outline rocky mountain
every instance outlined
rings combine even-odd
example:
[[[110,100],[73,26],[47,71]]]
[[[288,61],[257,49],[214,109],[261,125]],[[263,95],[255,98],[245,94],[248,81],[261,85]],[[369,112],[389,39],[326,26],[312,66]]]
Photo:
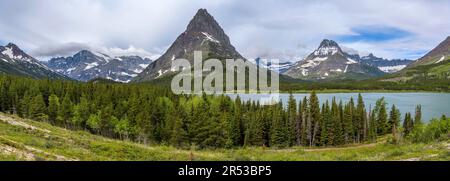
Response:
[[[47,62],[46,61],[47,66],[55,71],[63,74],[80,81],[88,81],[97,78],[103,78],[112,80],[118,82],[128,82],[135,77],[141,72],[150,64],[151,60],[147,58],[142,58],[138,56],[126,56],[114,57],[98,52],[92,52],[87,50],[83,50],[72,56],[53,58]]]
[[[45,65],[40,62],[36,59],[22,51],[18,46],[12,43],[10,43],[5,46],[0,46],[0,73],[7,74],[32,77],[33,78],[40,78],[63,79],[69,79],[69,78],[61,74],[55,72],[50,69]]]
[[[401,70],[413,62],[413,60],[405,59],[388,59],[382,58],[375,56],[371,53],[369,55],[361,57],[359,60],[362,63],[377,67],[382,71],[388,73],[392,73],[397,72]]]
[[[283,73],[286,71],[296,63],[290,61],[286,61],[275,63],[271,62],[266,59],[262,59],[258,57],[259,58],[254,59],[250,59],[248,60],[258,66],[274,71],[279,73]]]
[[[426,65],[439,63],[450,58],[450,36],[448,36],[445,40],[441,42],[438,46],[434,48],[429,52],[425,55],[413,63],[409,66],[407,67],[413,67],[421,65]]]
[[[356,52],[348,52],[344,51],[345,56],[346,56],[361,63],[376,67],[382,71],[386,73],[393,73],[401,70],[413,62],[413,60],[405,59],[387,59],[379,57],[376,56],[371,53],[367,55],[362,56],[360,55]]]
[[[380,76],[385,73],[381,71],[376,67],[361,63],[357,59],[353,59],[354,57],[350,56],[342,51],[342,50],[335,41],[326,39],[321,42],[319,47],[315,51],[310,54],[303,60],[298,62],[284,73],[285,74],[294,78],[309,80],[339,79],[364,79],[366,78]]]
[[[159,58],[153,62],[141,73],[133,80],[138,82],[147,81],[159,78],[163,76],[175,73],[171,69],[172,61],[181,58],[188,60],[193,66],[193,59],[194,51],[202,51],[202,59],[216,58],[224,61],[227,58],[232,58],[236,59],[239,58],[244,59],[236,50],[234,46],[230,42],[229,38],[224,31],[212,16],[208,13],[206,9],[200,9],[189,23],[185,31],[181,33],[166,52]]]
[[[428,53],[411,64],[404,69],[396,73],[381,80],[382,81],[392,81],[396,82],[401,81],[407,81],[420,83],[424,81],[431,82],[443,82],[444,85],[448,85],[448,81],[450,80],[450,37],[447,37],[446,39]]]

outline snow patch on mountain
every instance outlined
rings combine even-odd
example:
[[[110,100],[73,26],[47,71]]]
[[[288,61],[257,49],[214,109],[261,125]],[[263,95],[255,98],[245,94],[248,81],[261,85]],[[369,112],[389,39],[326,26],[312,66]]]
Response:
[[[395,66],[391,66],[377,67],[382,71],[387,73],[391,73],[399,71],[406,67],[408,65],[397,65]]]
[[[443,61],[445,58],[444,54],[439,60],[434,63],[439,63]]]
[[[206,32],[201,32],[207,39],[208,40],[212,42],[218,43],[221,44],[219,43],[221,42],[216,39],[211,35]]]

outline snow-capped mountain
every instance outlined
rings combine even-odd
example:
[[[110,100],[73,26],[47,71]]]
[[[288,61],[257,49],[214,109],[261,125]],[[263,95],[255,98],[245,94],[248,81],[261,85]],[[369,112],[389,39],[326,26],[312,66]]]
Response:
[[[286,71],[295,64],[294,62],[286,61],[276,63],[274,62],[270,62],[270,61],[266,59],[257,58],[255,59],[249,59],[249,61],[261,67],[266,68],[273,71],[280,73],[284,73]]]
[[[194,51],[202,51],[202,59],[216,58],[224,61],[227,58],[238,59],[236,58],[244,59],[235,49],[233,45],[231,45],[229,38],[213,17],[208,13],[206,9],[199,9],[194,17],[189,23],[185,31],[179,35],[175,41],[165,53],[159,58],[153,62],[141,73],[133,80],[138,82],[147,81],[163,77],[163,76],[174,73],[172,69],[171,70],[172,61],[176,59],[182,58],[190,61],[191,65],[193,64],[193,59]]]
[[[294,78],[297,78],[311,80],[334,79],[342,79],[346,78],[357,79],[361,79],[383,75],[384,73],[377,68],[366,64],[361,63],[354,57],[344,53],[337,43],[335,41],[324,39],[320,44],[320,46],[303,60],[298,62],[293,66],[286,71],[285,74]]]
[[[45,65],[23,51],[16,45],[12,43],[10,43],[5,46],[0,46],[0,73],[11,74],[15,75],[26,76],[34,78],[42,78],[63,79],[69,79],[69,78],[61,74],[55,72],[50,69]]]
[[[55,71],[63,74],[80,81],[88,81],[97,78],[104,78],[116,81],[117,82],[128,82],[135,77],[141,72],[150,64],[151,60],[147,58],[142,58],[138,56],[126,56],[114,57],[98,52],[92,52],[87,50],[83,50],[72,56],[53,58],[47,62],[46,61],[47,66]]]
[[[361,57],[360,60],[361,63],[367,64],[369,65],[378,67],[381,71],[388,73],[393,73],[401,70],[411,63],[413,62],[413,60],[405,59],[386,59],[374,56],[371,52],[369,55]]]

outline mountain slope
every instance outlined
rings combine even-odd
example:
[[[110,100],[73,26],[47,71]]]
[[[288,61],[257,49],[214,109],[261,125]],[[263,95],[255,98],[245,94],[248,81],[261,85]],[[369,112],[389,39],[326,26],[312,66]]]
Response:
[[[371,53],[367,55],[362,56],[356,51],[345,51],[344,49],[344,52],[345,56],[357,61],[363,64],[369,65],[377,68],[386,73],[392,73],[397,72],[401,70],[413,62],[413,60],[405,59],[387,59],[379,57],[376,56]]]
[[[274,64],[276,63],[269,62],[266,60],[259,58],[255,58],[257,59],[250,59],[248,60],[258,66],[274,71],[279,73],[283,73],[289,69],[291,67],[296,63],[288,61],[286,62],[281,62]]]
[[[153,62],[141,73],[133,80],[137,82],[147,81],[162,77],[163,75],[167,75],[174,72],[171,69],[172,62],[173,60],[182,58],[188,60],[193,66],[193,59],[194,51],[202,51],[202,55],[203,60],[211,58],[216,58],[222,60],[222,61],[228,58],[238,59],[236,58],[244,59],[236,50],[233,45],[231,45],[229,38],[220,26],[215,20],[207,11],[206,9],[199,9],[198,11],[188,25],[185,31],[180,35],[177,38],[167,51],[159,58]]]
[[[84,131],[74,131],[54,126],[46,123],[23,119],[8,114],[0,113],[0,161],[6,160],[9,161],[13,160],[30,161],[38,160],[79,161],[111,161],[115,160],[120,161],[150,160],[154,161],[171,160],[184,160],[188,161],[197,160],[226,160],[231,161],[244,159],[258,161],[281,161],[286,159],[299,161],[304,160],[314,161],[325,160],[359,160],[449,160],[448,150],[450,144],[448,140],[441,142],[429,144],[408,144],[400,145],[384,144],[385,140],[381,139],[372,144],[356,144],[352,146],[331,148],[303,148],[303,147],[284,149],[268,150],[268,148],[254,148],[250,147],[242,149],[218,150],[188,150],[178,149],[167,146],[148,146],[127,141],[114,140],[99,136],[94,135]]]
[[[432,49],[432,50],[422,57],[413,63],[407,68],[412,67],[423,65],[427,65],[435,63],[439,63],[445,60],[449,59],[450,55],[450,36],[447,37],[447,38],[436,47]]]
[[[63,57],[53,58],[46,63],[48,67],[58,72],[80,81],[88,81],[92,79],[99,78],[104,78],[112,80],[119,82],[128,82],[150,64],[151,60],[146,58],[142,58],[138,56],[131,56],[111,57],[105,54],[100,53],[96,52],[92,52],[87,50],[83,50],[70,57]]]
[[[0,73],[37,78],[63,79],[69,79],[69,78],[61,74],[55,72],[50,69],[45,65],[41,63],[37,60],[24,52],[15,44],[10,43],[5,46],[0,46]]]
[[[379,76],[385,74],[377,68],[369,65],[363,64],[353,59],[345,54],[336,42],[330,40],[324,39],[318,48],[303,60],[298,62],[293,66],[286,71],[285,74],[294,78],[309,80],[339,79],[362,79]]]
[[[425,81],[432,81],[447,82],[447,86],[450,79],[450,35],[442,42],[425,55],[401,71],[395,74],[382,79],[382,81],[395,81],[393,82],[402,81],[413,81],[419,83]]]

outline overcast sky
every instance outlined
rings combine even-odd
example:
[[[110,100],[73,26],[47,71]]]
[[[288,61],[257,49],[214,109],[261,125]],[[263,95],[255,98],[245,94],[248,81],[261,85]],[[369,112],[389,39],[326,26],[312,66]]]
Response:
[[[446,0],[404,0],[367,0],[332,0],[328,1],[304,0],[169,0],[162,1],[149,0],[0,0],[0,44],[15,43],[32,55],[43,59],[54,56],[68,56],[82,49],[91,49],[114,55],[135,54],[156,58],[157,54],[162,54],[185,28],[190,20],[199,8],[206,8],[216,19],[228,35],[236,49],[247,58],[259,57],[298,60],[315,49],[323,38],[336,40],[340,45],[365,53],[372,52],[378,56],[389,58],[418,58],[442,41],[450,34],[450,1]]]

